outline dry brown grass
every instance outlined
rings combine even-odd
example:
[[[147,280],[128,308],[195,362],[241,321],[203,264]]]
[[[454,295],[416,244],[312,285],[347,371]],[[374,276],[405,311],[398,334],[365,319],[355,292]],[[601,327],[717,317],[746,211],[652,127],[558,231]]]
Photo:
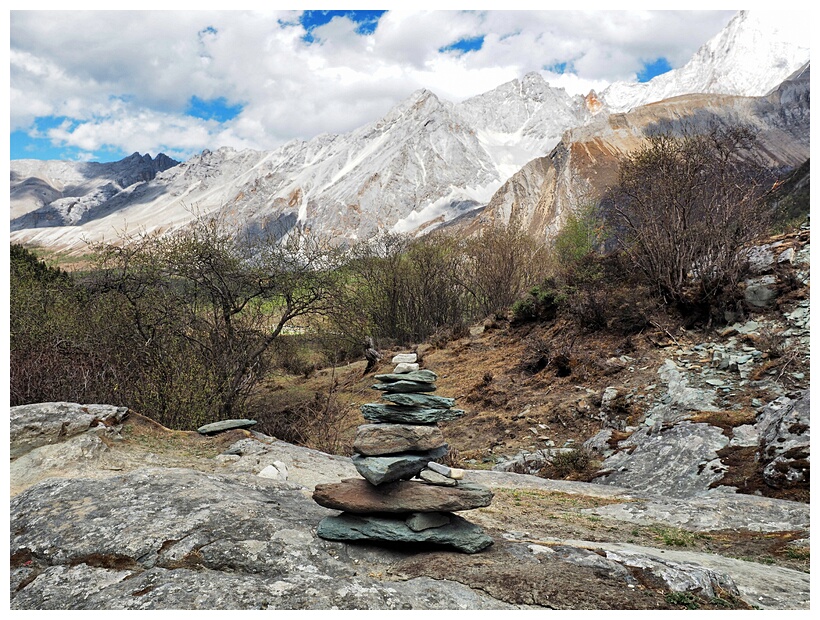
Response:
[[[745,425],[754,425],[756,418],[756,411],[748,407],[735,410],[709,411],[703,411],[694,413],[689,419],[693,422],[699,422],[706,423],[721,428],[728,437],[732,436],[732,429],[738,426]]]

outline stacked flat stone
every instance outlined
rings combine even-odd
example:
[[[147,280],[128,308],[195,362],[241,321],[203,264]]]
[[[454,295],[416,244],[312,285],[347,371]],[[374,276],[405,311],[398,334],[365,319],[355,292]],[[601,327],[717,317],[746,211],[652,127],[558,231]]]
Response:
[[[365,404],[360,409],[369,423],[359,426],[354,444],[355,454],[351,460],[362,477],[316,486],[312,499],[323,506],[343,511],[340,515],[322,519],[317,530],[319,536],[327,540],[426,543],[450,546],[467,553],[475,553],[492,544],[492,539],[479,527],[453,513],[488,506],[494,496],[487,487],[463,482],[463,471],[434,462],[447,454],[449,449],[436,423],[460,417],[465,412],[453,408],[454,399],[433,395],[437,375],[429,370],[420,370],[414,352],[396,355],[392,361],[397,365],[391,374],[376,375],[377,384],[373,388],[382,391],[384,403]]]

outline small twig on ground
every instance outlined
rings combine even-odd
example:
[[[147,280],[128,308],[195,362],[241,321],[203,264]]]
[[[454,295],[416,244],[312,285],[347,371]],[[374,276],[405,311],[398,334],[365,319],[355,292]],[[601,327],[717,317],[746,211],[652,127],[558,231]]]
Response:
[[[783,365],[781,371],[777,377],[776,381],[780,381],[786,370],[786,368],[790,363],[796,359],[798,353],[793,352],[788,358]]]
[[[661,330],[666,333],[667,336],[671,338],[674,343],[679,347],[681,346],[680,344],[674,336],[665,328],[658,323],[653,321],[649,322],[655,327]]]

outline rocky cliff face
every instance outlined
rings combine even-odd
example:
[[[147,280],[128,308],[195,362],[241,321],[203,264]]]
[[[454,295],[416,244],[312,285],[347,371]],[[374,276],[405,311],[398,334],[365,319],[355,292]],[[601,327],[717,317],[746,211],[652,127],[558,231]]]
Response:
[[[599,197],[608,186],[617,182],[618,159],[638,147],[646,136],[656,132],[706,131],[715,124],[722,125],[742,124],[750,126],[757,132],[761,155],[770,165],[778,167],[797,167],[810,156],[810,69],[807,64],[765,97],[740,97],[724,95],[687,95],[639,107],[628,112],[600,115],[589,124],[568,131],[549,155],[531,162],[507,181],[496,193],[473,225],[473,229],[495,222],[520,222],[534,234],[550,238],[558,231],[571,210]]]

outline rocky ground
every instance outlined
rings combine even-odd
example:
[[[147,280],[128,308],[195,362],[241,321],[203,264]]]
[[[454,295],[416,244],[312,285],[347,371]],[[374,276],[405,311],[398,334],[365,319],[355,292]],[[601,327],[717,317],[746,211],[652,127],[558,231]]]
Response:
[[[12,609],[257,609],[682,609],[809,609],[808,555],[790,543],[808,540],[809,504],[731,493],[720,499],[670,499],[606,485],[554,480],[505,472],[468,471],[466,479],[489,487],[496,493],[491,506],[470,512],[469,518],[490,533],[495,543],[482,553],[467,555],[438,548],[406,548],[324,541],[314,534],[321,518],[334,513],[310,500],[314,485],[357,476],[349,459],[294,446],[252,431],[232,430],[208,438],[193,432],[170,431],[136,414],[118,408],[46,405],[12,409],[11,602]]]

